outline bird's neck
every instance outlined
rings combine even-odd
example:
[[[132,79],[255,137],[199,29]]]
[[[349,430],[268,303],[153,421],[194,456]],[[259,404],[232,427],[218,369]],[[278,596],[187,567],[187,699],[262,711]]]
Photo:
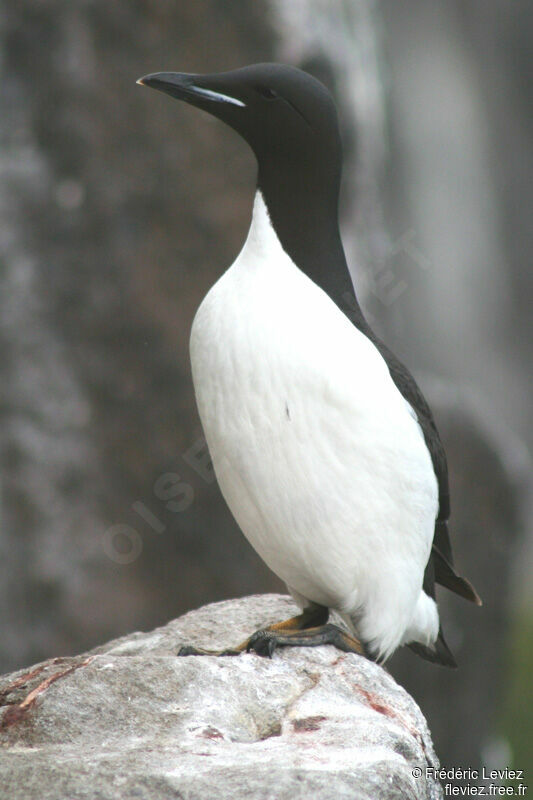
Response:
[[[282,247],[296,265],[301,270],[315,283],[322,288],[344,312],[350,306],[353,313],[354,291],[345,256],[338,225],[338,194],[337,181],[324,182],[313,181],[305,173],[299,176],[271,170],[262,173],[260,168],[258,178],[258,189],[263,198],[273,227]]]

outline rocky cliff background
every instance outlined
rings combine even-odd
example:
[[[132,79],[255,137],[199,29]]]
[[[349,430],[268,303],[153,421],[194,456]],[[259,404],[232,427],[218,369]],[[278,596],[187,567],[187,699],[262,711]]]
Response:
[[[473,766],[484,761],[524,768],[532,695],[524,678],[532,662],[532,598],[527,587],[532,561],[527,512],[531,431],[531,205],[533,166],[531,97],[533,12],[524,0],[510,7],[492,0],[436,3],[359,0],[232,3],[204,0],[195,3],[4,0],[0,5],[0,571],[0,665],[3,672],[52,656],[74,653],[135,629],[149,629],[205,602],[282,588],[245,542],[224,505],[213,478],[194,405],[187,350],[191,318],[205,291],[237,254],[246,232],[254,183],[254,163],[237,136],[212,119],[135,86],[136,77],[156,70],[215,71],[263,60],[283,60],[308,69],[334,89],[341,107],[346,163],[342,203],[344,237],[358,292],[374,325],[415,372],[435,408],[451,462],[453,533],[459,563],[486,600],[482,612],[448,598],[445,623],[462,671],[450,675],[403,654],[390,667],[423,707],[443,764]]]

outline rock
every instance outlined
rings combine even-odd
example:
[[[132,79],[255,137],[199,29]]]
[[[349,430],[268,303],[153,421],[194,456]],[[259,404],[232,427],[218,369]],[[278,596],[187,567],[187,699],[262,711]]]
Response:
[[[438,766],[426,722],[416,704],[383,668],[359,656],[342,653],[329,646],[308,650],[300,648],[277,651],[270,661],[251,653],[232,658],[175,656],[182,643],[211,647],[229,646],[243,639],[257,628],[296,613],[291,599],[276,595],[262,595],[218,603],[201,608],[151,632],[132,634],[74,658],[57,658],[0,678],[0,784],[6,797],[43,800],[88,799],[110,800],[176,798],[187,800],[222,798],[329,799],[354,798],[368,800],[442,797],[440,785],[425,774]]]

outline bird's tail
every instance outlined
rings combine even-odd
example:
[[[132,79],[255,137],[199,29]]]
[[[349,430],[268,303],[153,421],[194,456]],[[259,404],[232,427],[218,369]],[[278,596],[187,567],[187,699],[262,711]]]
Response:
[[[481,606],[482,602],[475,589],[469,581],[456,573],[454,567],[434,543],[432,550],[434,567],[434,581],[467,600]]]
[[[452,668],[457,668],[457,663],[443,636],[442,630],[439,626],[439,631],[437,639],[431,647],[422,644],[418,642],[412,642],[408,643],[408,647],[419,656],[429,661]]]

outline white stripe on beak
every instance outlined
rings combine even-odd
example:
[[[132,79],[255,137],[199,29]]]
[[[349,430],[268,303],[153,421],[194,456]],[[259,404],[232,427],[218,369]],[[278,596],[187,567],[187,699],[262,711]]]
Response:
[[[224,102],[236,105],[241,107],[245,107],[245,103],[237,99],[214,91],[207,89],[195,86],[189,87],[196,93],[204,96],[215,101]]]

